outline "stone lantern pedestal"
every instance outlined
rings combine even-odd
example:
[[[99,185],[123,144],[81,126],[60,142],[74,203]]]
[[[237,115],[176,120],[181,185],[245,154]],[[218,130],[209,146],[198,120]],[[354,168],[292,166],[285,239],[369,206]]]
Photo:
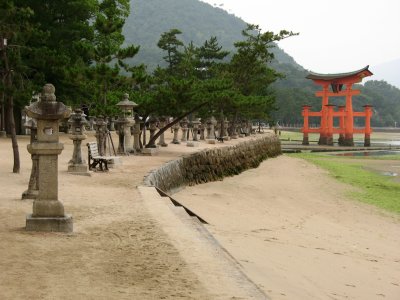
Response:
[[[182,134],[181,139],[182,142],[186,142],[187,140],[188,124],[188,120],[186,117],[182,119],[180,123],[180,126],[182,130]]]
[[[168,145],[165,141],[165,136],[163,132],[160,136],[158,145],[162,147],[167,147]],[[165,117],[160,117],[159,120],[159,128],[162,129],[165,125],[166,127],[167,118]]]
[[[71,111],[62,103],[56,101],[55,90],[54,86],[50,84],[45,84],[40,100],[25,108],[25,110],[28,116],[37,120],[37,140],[27,146],[30,153],[38,156],[39,186],[39,193],[38,198],[33,201],[33,213],[26,217],[26,230],[31,231],[47,231],[70,232],[73,230],[73,224],[72,217],[64,213],[64,206],[58,199],[58,155],[63,151],[63,144],[59,143],[59,120],[70,116]]]
[[[174,144],[180,144],[180,142],[178,136],[180,126],[179,123],[177,123],[172,126],[172,127],[174,135],[173,134],[173,139],[171,143]]]
[[[217,124],[216,118],[212,117],[211,118],[207,120],[206,124],[206,128],[207,132],[206,140],[208,144],[215,144],[216,142],[215,135],[215,128]]]
[[[71,133],[69,137],[73,140],[74,147],[72,159],[68,162],[68,172],[72,174],[90,176],[90,173],[88,171],[88,166],[82,156],[81,145],[82,141],[88,137],[84,133],[84,126],[89,122],[87,122],[81,109],[76,109],[72,115],[68,122],[71,126]]]
[[[96,131],[95,135],[98,146],[98,150],[100,155],[102,156],[106,155],[106,143],[108,132],[107,127],[107,123],[102,115],[101,115],[96,118],[96,122],[94,125],[95,131]]]
[[[117,153],[121,155],[129,155],[130,150],[132,150],[132,145],[131,148],[129,144],[131,140],[129,137],[131,136],[131,128],[132,124],[128,118],[122,117],[115,122],[118,124],[118,132],[119,141],[118,146]]]

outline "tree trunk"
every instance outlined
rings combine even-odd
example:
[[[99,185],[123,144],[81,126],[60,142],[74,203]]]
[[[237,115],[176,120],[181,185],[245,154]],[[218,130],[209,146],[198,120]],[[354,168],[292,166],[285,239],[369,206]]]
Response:
[[[13,111],[14,107],[13,96],[6,93],[7,105],[8,124],[9,124],[10,131],[12,143],[14,162],[13,169],[13,173],[20,173],[20,160],[19,153],[18,144],[16,136],[16,131],[14,115]],[[6,86],[6,90],[9,94],[12,90],[12,80],[8,57],[5,48],[3,51],[3,58],[5,70],[6,78],[5,82]]]
[[[181,120],[185,117],[199,109],[203,106],[209,102],[204,102],[194,108],[188,112],[178,117],[170,123],[165,126],[158,131],[149,142],[145,147],[147,148],[147,147],[153,143],[154,144],[155,142],[161,135],[163,133]]]
[[[13,106],[14,108],[13,101],[13,97],[9,95],[8,100],[8,109],[7,107],[11,137],[13,152],[14,162],[13,169],[13,173],[19,173],[20,171],[20,161],[18,144],[16,134],[16,129],[14,116],[13,111]]]

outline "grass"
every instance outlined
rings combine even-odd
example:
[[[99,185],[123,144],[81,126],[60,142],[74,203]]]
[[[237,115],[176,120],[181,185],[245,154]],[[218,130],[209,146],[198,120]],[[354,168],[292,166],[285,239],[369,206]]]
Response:
[[[349,196],[357,200],[377,206],[391,212],[394,212],[400,214],[400,184],[395,182],[389,177],[365,170],[360,162],[352,159],[339,161],[334,157],[330,157],[326,155],[309,153],[302,153],[298,154],[290,154],[290,156],[302,158],[323,168],[329,171],[333,177],[342,182],[357,187],[357,192],[351,192]]]

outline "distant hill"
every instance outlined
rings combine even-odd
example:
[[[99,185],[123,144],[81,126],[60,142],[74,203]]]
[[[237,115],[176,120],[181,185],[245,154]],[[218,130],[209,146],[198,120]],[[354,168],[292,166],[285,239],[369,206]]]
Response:
[[[147,65],[150,72],[158,65],[163,65],[162,52],[158,49],[157,44],[161,34],[173,28],[180,29],[183,33],[180,37],[186,44],[192,41],[196,45],[200,45],[212,36],[216,36],[221,46],[227,50],[234,50],[233,43],[242,39],[241,32],[246,26],[246,22],[239,18],[221,9],[197,0],[131,0],[131,14],[127,20],[124,29],[127,44],[141,45],[140,52],[130,63],[137,64],[143,63]],[[321,110],[321,100],[313,95],[318,88],[311,80],[304,79],[308,72],[290,56],[277,46],[273,51],[276,58],[271,65],[278,71],[287,76],[275,83],[272,87],[275,91],[277,111],[272,114],[272,118],[281,123],[302,123],[301,108],[304,104],[312,105],[313,110]],[[354,97],[354,106],[356,110],[363,110],[362,105],[371,104],[375,106],[375,112],[372,118],[372,126],[391,126],[395,120],[400,124],[400,89],[382,81],[370,81],[359,88],[363,91],[361,96]],[[400,87],[398,72],[400,68],[400,60],[380,66],[370,68],[375,75],[371,79],[381,79],[381,74],[385,74],[385,78],[392,84]],[[334,99],[334,104],[344,104],[343,99]],[[389,81],[392,77],[394,81]]]
[[[212,36],[216,36],[221,46],[228,51],[232,51],[234,42],[242,40],[241,31],[246,28],[246,22],[239,18],[219,8],[216,8],[206,3],[196,0],[131,0],[131,13],[126,22],[124,28],[124,33],[127,44],[135,44],[141,47],[139,54],[134,58],[133,62],[146,64],[151,71],[158,65],[163,65],[162,52],[156,45],[162,33],[174,28],[181,30],[183,34],[179,36],[185,43],[193,42],[197,46],[201,45]],[[294,60],[281,49],[277,48],[273,51],[279,63],[288,63],[301,68]]]
[[[376,66],[372,66],[370,69],[374,74],[371,79],[376,80],[384,80],[388,82],[388,83],[397,87],[398,88],[400,88],[400,58],[395,60],[384,63]]]

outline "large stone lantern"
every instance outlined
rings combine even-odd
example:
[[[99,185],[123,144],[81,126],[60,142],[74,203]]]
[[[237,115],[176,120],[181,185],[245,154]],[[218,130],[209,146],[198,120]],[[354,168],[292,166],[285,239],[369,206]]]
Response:
[[[75,109],[74,113],[73,113],[68,121],[71,127],[71,131],[70,138],[73,142],[74,146],[72,159],[68,162],[68,172],[73,174],[86,175],[90,175],[88,172],[88,167],[85,161],[82,156],[81,145],[82,141],[88,137],[84,133],[84,126],[88,124],[88,123],[82,110],[80,109]]]
[[[27,216],[26,223],[26,230],[33,231],[48,231],[71,232],[73,228],[72,216],[64,214],[64,206],[58,199],[58,155],[63,151],[63,144],[59,143],[59,120],[69,117],[71,112],[63,103],[56,101],[55,88],[52,84],[46,84],[43,88],[40,100],[25,108],[25,111],[28,116],[37,120],[37,139],[27,147],[29,152],[38,156],[39,186],[39,193],[37,198],[33,203],[33,213]]]
[[[118,132],[119,138],[119,142],[118,153],[123,154],[128,154],[129,152],[133,152],[133,144],[131,130],[132,125],[133,126],[134,122],[132,118],[133,116],[133,109],[139,105],[134,102],[129,100],[129,94],[125,93],[123,97],[123,100],[116,104],[120,108],[123,113],[116,122],[117,122],[119,128]]]

